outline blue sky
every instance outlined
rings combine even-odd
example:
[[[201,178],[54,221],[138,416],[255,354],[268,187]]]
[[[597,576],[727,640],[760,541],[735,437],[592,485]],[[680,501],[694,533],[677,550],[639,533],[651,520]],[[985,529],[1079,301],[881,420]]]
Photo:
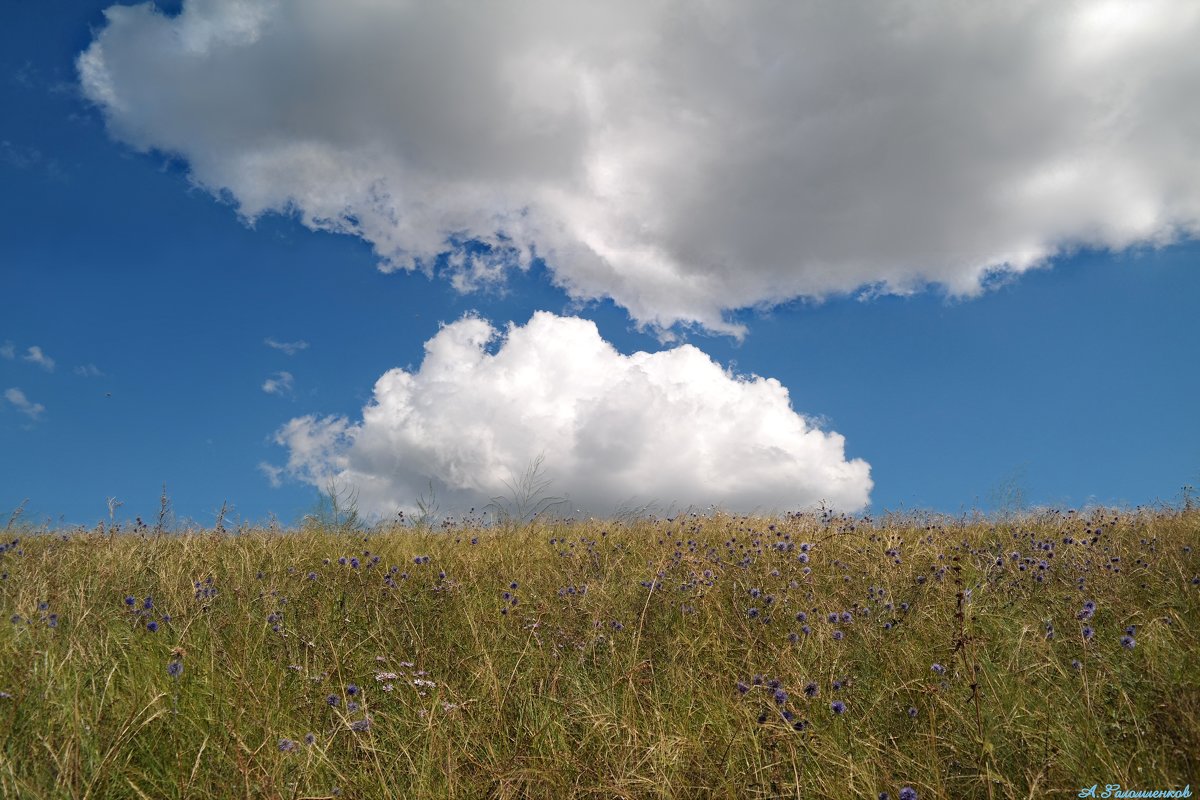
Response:
[[[585,318],[622,356],[689,343],[734,374],[775,379],[789,391],[791,407],[844,438],[844,454],[823,455],[839,466],[862,459],[870,466],[869,509],[928,508],[949,512],[994,505],[1004,486],[1019,486],[1027,503],[1070,507],[1092,503],[1140,504],[1175,498],[1183,485],[1200,483],[1200,372],[1194,368],[1200,348],[1200,244],[1188,236],[1189,212],[1160,203],[1161,227],[1177,230],[1172,244],[1155,246],[1158,227],[1125,246],[1117,234],[1063,234],[1037,266],[1022,265],[975,296],[955,296],[952,256],[941,271],[894,273],[886,257],[850,252],[843,273],[853,285],[890,281],[902,289],[867,298],[800,266],[782,274],[752,263],[757,241],[743,238],[755,221],[739,218],[724,273],[703,274],[718,290],[673,306],[670,292],[655,284],[637,285],[637,259],[612,267],[625,276],[610,285],[587,283],[592,272],[569,264],[569,241],[546,248],[533,230],[536,252],[554,254],[465,293],[454,288],[452,269],[426,274],[378,269],[386,234],[366,220],[356,235],[323,231],[303,214],[322,210],[304,195],[289,214],[266,211],[251,224],[237,215],[253,192],[241,183],[214,197],[215,176],[226,137],[175,139],[169,122],[103,107],[82,91],[75,60],[104,30],[103,3],[15,3],[0,34],[0,94],[9,113],[0,118],[0,346],[0,393],[0,506],[11,509],[28,496],[30,518],[91,522],[106,516],[105,497],[120,498],[124,516],[153,514],[164,481],[179,515],[207,522],[225,499],[245,518],[293,521],[313,504],[317,469],[373,479],[403,507],[415,482],[427,476],[455,496],[452,461],[404,436],[360,424],[367,403],[395,408],[372,387],[389,369],[421,370],[425,343],[470,312],[496,326],[524,326],[537,311]],[[340,415],[360,433],[348,462],[296,458],[298,443],[273,438],[290,420]],[[611,460],[589,461],[589,450],[561,453],[568,489],[613,472],[625,456],[604,451]],[[394,483],[369,471],[390,446],[408,471]],[[441,222],[476,219],[461,197],[446,189]],[[896,263],[922,258],[924,242],[882,241],[901,250]],[[292,376],[289,391],[267,394],[263,383],[285,371]],[[730,470],[744,467],[731,433],[711,446],[730,447]],[[437,400],[431,376],[405,403]],[[1102,229],[1112,219],[1081,213],[1079,231]],[[768,413],[767,400],[745,399],[747,418]],[[506,419],[519,392],[499,398],[496,420]],[[709,442],[677,419],[676,439]],[[722,168],[742,176],[754,171],[750,157]],[[563,342],[591,343],[588,332],[563,329]],[[291,356],[263,342],[308,342]],[[621,438],[630,419],[619,415],[607,438]],[[663,482],[650,499],[669,503],[673,485]],[[150,98],[157,87],[130,87],[127,98]],[[783,490],[753,504],[788,506]],[[512,473],[535,453],[510,451]],[[716,212],[682,197],[697,219]],[[845,245],[833,240],[819,251],[823,260]],[[111,64],[125,39],[105,43]],[[828,295],[822,302],[806,297],[808,285]],[[790,467],[803,481],[806,455]],[[263,464],[282,470],[274,487]],[[948,237],[948,253],[968,244]],[[126,38],[142,35],[134,19]],[[218,21],[227,8],[209,3]]]

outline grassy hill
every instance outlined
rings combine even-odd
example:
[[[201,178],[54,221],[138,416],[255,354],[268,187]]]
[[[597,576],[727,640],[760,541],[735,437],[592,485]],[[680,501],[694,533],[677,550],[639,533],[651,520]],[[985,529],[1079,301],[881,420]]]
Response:
[[[998,519],[907,516],[873,521],[818,514],[765,518],[689,516],[620,522],[568,521],[494,527],[450,522],[436,529],[195,531],[159,535],[145,529],[54,532],[9,527],[0,559],[0,795],[9,798],[759,797],[938,798],[1074,797],[1095,783],[1135,790],[1181,789],[1200,774],[1200,512],[1097,510]]]

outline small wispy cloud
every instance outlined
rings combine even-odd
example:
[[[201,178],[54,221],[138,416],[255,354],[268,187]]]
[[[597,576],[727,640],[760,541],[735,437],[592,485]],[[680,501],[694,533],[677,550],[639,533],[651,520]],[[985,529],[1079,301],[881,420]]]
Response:
[[[261,389],[268,394],[274,394],[282,396],[291,396],[293,392],[294,380],[294,376],[285,370],[275,373],[264,382]]]
[[[89,364],[75,367],[73,372],[77,375],[84,377],[103,377],[104,373],[93,364]]]
[[[55,368],[56,364],[55,360],[44,353],[40,346],[34,345],[28,348],[23,360],[39,365],[48,372],[53,372]]]
[[[13,342],[9,341],[5,341],[0,347],[0,357],[1,357],[7,360],[13,360],[15,357],[15,346]]]
[[[258,469],[263,473],[269,482],[272,488],[280,488],[282,485],[282,477],[285,471],[284,468],[273,465],[264,461],[257,465]]]
[[[278,341],[271,337],[264,339],[264,344],[274,349],[280,350],[290,356],[309,347],[309,343],[303,340],[299,340],[294,342],[284,342]]]
[[[8,402],[12,404],[17,410],[26,415],[31,419],[36,421],[45,410],[44,404],[31,402],[20,388],[13,387],[6,390],[4,395]]]

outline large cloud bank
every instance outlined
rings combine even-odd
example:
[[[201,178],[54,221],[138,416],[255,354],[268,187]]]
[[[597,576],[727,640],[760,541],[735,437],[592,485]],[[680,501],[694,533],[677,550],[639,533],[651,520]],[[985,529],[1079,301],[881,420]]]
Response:
[[[430,480],[443,509],[483,508],[493,497],[506,496],[538,456],[543,456],[544,476],[553,481],[544,494],[569,497],[565,510],[602,514],[649,504],[675,508],[719,506],[732,511],[779,511],[811,506],[823,501],[838,509],[855,510],[865,505],[872,485],[867,462],[845,459],[843,436],[819,430],[791,408],[787,390],[775,379],[733,377],[690,344],[661,352],[623,355],[602,339],[592,321],[539,312],[524,326],[511,325],[503,336],[482,319],[469,316],[444,327],[426,343],[423,364],[414,372],[394,368],[379,379],[360,423],[337,417],[306,416],[291,420],[275,436],[289,450],[286,468],[265,467],[276,478],[285,473],[324,489],[331,481],[358,490],[360,508],[379,515],[414,509],[417,497],[428,497]]]
[[[556,281],[578,299],[610,297],[642,322],[664,326],[686,320],[729,331],[723,310],[858,289],[905,292],[931,281],[963,295],[977,291],[991,269],[1027,270],[1066,248],[1161,244],[1200,232],[1200,47],[1200,4],[1165,0],[1054,2],[745,3],[734,0],[578,3],[555,0],[415,3],[390,0],[186,0],[181,14],[168,18],[148,4],[108,8],[107,23],[78,61],[84,92],[105,110],[112,134],[136,147],[182,155],[197,183],[232,200],[249,219],[268,211],[296,213],[309,227],[355,234],[373,243],[385,269],[411,268],[450,251],[446,274],[464,290],[544,256]]]

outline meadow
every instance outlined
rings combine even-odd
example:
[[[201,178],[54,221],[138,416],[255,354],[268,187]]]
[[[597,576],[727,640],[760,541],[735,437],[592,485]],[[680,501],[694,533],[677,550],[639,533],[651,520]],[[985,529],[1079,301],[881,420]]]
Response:
[[[53,531],[11,522],[0,541],[0,796],[7,798],[753,798],[989,798],[1075,797],[1092,785],[1136,791],[1184,790],[1200,776],[1200,510],[1045,510],[997,517],[908,514],[871,519],[810,512],[769,518],[722,515],[484,524],[479,520],[366,527],[308,522],[294,529],[230,527],[165,532],[142,524]]]

